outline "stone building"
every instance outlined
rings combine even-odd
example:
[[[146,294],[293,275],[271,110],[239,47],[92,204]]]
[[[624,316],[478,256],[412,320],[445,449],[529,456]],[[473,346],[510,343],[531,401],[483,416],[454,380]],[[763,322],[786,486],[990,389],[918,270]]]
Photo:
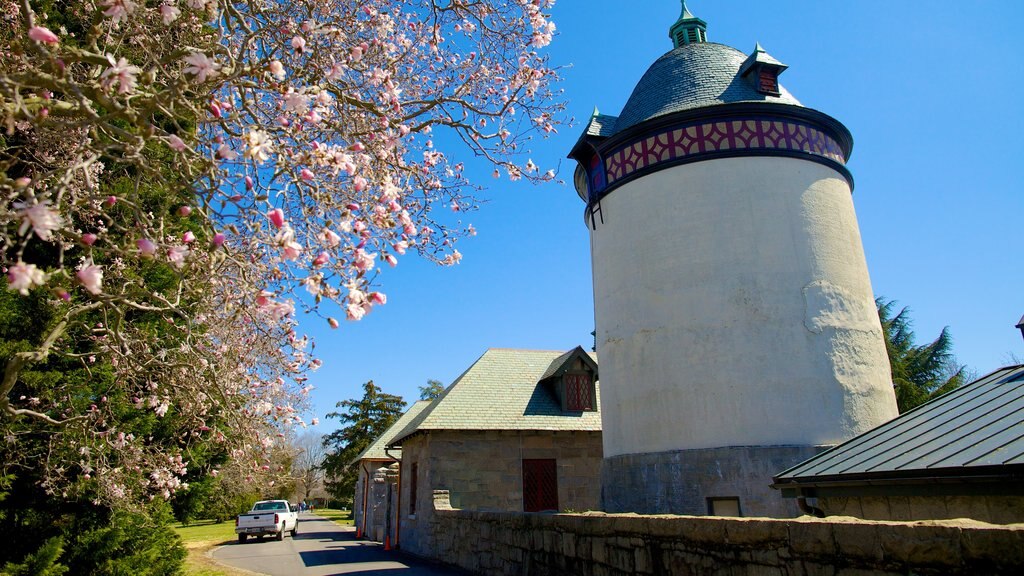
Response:
[[[965,518],[999,524],[1024,523],[1024,365],[1005,367],[937,398],[774,477],[774,485],[785,497],[803,499],[816,498],[815,506],[805,508],[820,515],[852,516],[865,519],[902,521]]]
[[[422,400],[414,403],[403,415],[351,463],[359,469],[353,499],[353,518],[358,537],[366,537],[372,540],[383,542],[389,539],[394,540],[397,533],[397,495],[398,463],[401,457],[401,448],[388,449],[388,444],[424,409],[429,405],[430,401]]]
[[[599,509],[600,503],[601,430],[598,367],[594,356],[578,347],[568,352],[489,349],[435,400],[395,435],[389,446],[402,448],[399,501],[400,545],[405,550],[429,556],[433,510],[433,490],[448,490],[452,505],[465,510],[537,512]]]
[[[671,513],[788,517],[801,512],[769,487],[772,475],[898,415],[884,343],[852,201],[853,178],[846,165],[852,150],[852,135],[838,120],[801,104],[778,80],[787,67],[758,45],[749,53],[708,41],[707,24],[688,11],[684,1],[680,17],[668,30],[674,47],[650,66],[617,117],[595,113],[569,155],[579,163],[574,180],[583,201],[591,243],[598,353],[602,369],[604,461],[602,475],[604,509],[609,512]]]

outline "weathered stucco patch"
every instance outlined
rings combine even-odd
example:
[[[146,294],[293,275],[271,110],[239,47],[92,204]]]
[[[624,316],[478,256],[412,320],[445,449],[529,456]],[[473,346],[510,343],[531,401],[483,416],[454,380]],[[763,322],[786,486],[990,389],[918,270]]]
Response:
[[[805,307],[804,325],[810,331],[818,335],[827,328],[874,332],[877,325],[872,321],[878,314],[862,300],[844,288],[822,280],[817,280],[803,287]]]

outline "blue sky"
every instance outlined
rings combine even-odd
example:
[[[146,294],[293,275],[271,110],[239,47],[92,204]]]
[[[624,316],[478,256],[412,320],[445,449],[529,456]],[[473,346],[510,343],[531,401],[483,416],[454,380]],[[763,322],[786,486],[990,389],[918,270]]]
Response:
[[[1019,136],[1024,132],[1024,66],[1020,58],[1019,30],[1024,29],[1024,3],[1014,0],[977,2],[860,0],[856,2],[715,0],[689,0],[690,10],[708,23],[708,40],[750,51],[759,41],[770,54],[790,66],[779,81],[804,104],[836,117],[850,129],[856,142],[849,166],[856,180],[854,199],[875,294],[911,307],[918,342],[934,339],[945,325],[950,327],[958,360],[981,375],[1024,355],[1024,340],[1014,326],[1024,312],[1024,184]],[[358,323],[347,322],[332,332],[320,318],[303,319],[301,328],[315,337],[324,366],[312,377],[314,414],[322,419],[337,401],[358,396],[362,382],[372,379],[386,391],[413,401],[428,378],[450,383],[489,347],[566,350],[577,345],[591,347],[594,324],[589,246],[581,202],[569,185],[528,186],[492,179],[478,166],[476,176],[486,186],[483,210],[468,215],[479,235],[461,242],[462,264],[442,269],[408,257],[381,277],[389,302]],[[574,164],[565,158],[594,107],[616,116],[647,67],[672,46],[666,32],[679,14],[679,0],[559,0],[553,14],[560,33],[551,47],[553,63],[565,65],[563,85],[576,125],[533,147],[531,156],[543,169],[560,166],[560,177],[570,182]],[[334,419],[319,425],[324,433],[338,427]]]

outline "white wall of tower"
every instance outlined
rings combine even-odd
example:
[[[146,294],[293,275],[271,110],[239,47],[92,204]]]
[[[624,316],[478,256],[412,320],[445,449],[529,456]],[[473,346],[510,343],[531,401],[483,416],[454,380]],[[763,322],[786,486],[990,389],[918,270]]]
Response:
[[[898,413],[849,185],[836,171],[818,163],[783,157],[743,157],[695,162],[655,172],[620,187],[601,200],[604,220],[591,234],[596,314],[601,377],[605,456],[731,446],[832,445],[889,420]]]

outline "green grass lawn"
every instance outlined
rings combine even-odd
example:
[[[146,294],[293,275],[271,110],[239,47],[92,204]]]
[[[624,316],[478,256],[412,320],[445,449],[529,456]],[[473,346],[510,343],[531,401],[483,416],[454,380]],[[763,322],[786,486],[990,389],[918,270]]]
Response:
[[[235,539],[234,525],[234,521],[226,521],[218,524],[211,520],[201,520],[187,526],[180,524],[174,525],[174,529],[179,535],[185,543],[211,542],[215,544]]]
[[[335,509],[316,508],[312,513],[330,520],[340,525],[345,525],[349,526],[353,525],[352,511],[348,510],[344,511]]]
[[[188,551],[185,569],[186,576],[237,576],[245,573],[217,564],[206,553],[214,546],[236,540],[233,521],[226,521],[218,524],[211,520],[202,520],[186,526],[179,524],[173,526],[174,530],[179,534]]]

